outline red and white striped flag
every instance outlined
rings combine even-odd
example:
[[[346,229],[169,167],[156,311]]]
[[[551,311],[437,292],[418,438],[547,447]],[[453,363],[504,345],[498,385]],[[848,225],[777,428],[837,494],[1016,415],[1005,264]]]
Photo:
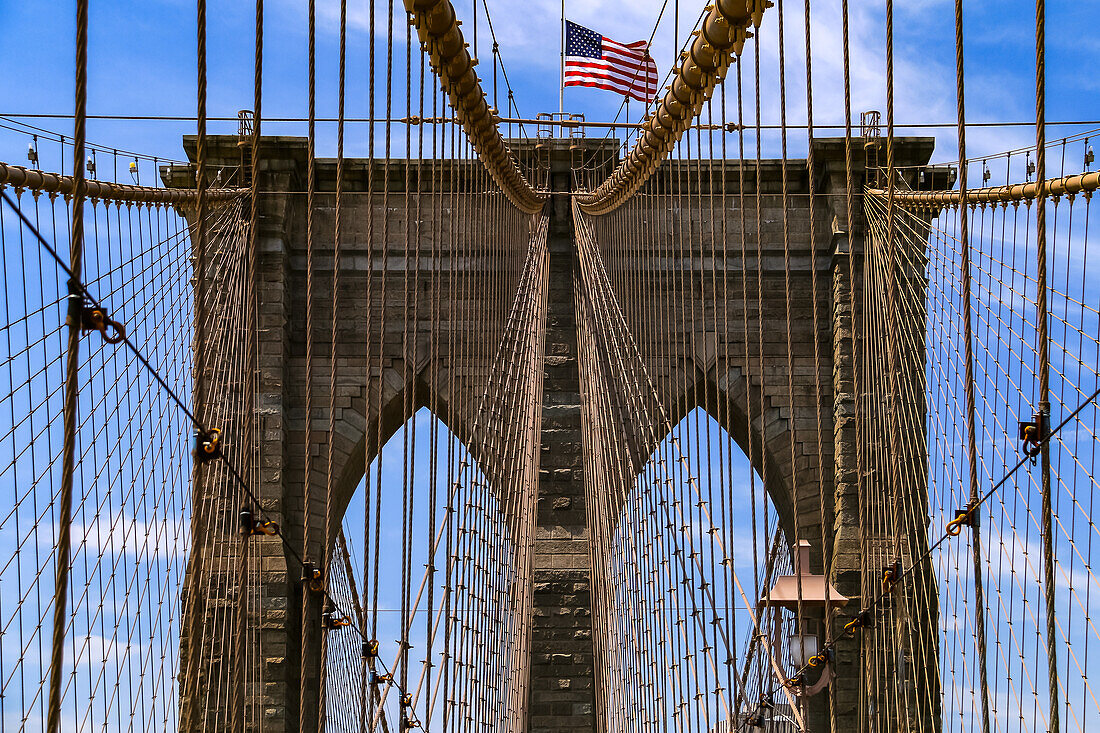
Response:
[[[566,20],[566,45],[564,75],[564,86],[585,86],[614,91],[639,101],[649,102],[657,91],[657,68],[649,53],[647,41],[624,44],[614,41],[596,32]]]

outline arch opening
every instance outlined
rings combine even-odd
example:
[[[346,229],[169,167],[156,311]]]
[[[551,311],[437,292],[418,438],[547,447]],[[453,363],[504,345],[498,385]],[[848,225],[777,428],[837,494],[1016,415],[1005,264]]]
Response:
[[[789,642],[796,630],[794,614],[762,602],[778,576],[792,574],[791,535],[770,492],[738,439],[702,407],[693,407],[652,450],[632,481],[628,483],[606,531],[597,532],[596,582],[603,586],[602,607],[595,609],[605,652],[601,684],[609,731],[635,729],[641,710],[643,727],[706,731],[736,729],[752,716],[762,695],[775,692],[781,674],[792,676],[796,669]],[[777,694],[774,720],[790,715],[788,700]]]
[[[329,557],[329,583],[340,617],[356,627],[329,631],[324,662],[326,675],[326,731],[357,731],[377,718],[378,729],[400,730],[407,719],[437,726],[458,716],[502,725],[525,694],[524,681],[511,674],[519,655],[526,653],[523,606],[527,589],[518,564],[522,549],[514,514],[474,452],[431,409],[421,407],[387,438],[341,509]],[[377,656],[364,658],[363,641],[378,642]]]

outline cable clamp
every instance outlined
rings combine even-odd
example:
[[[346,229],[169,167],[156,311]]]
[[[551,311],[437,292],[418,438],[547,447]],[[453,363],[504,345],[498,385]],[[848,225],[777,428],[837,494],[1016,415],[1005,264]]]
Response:
[[[344,615],[340,615],[335,611],[330,609],[324,612],[322,616],[322,625],[325,630],[337,630],[351,625],[351,620],[350,616]]]
[[[899,558],[884,569],[882,582],[885,592],[891,592],[899,581],[902,574],[902,563]]]
[[[362,654],[362,658],[371,659],[377,658],[379,650],[379,642],[376,640],[363,641]]]
[[[302,582],[306,584],[310,590],[320,593],[324,591],[323,574],[320,568],[316,567],[310,562],[307,561],[302,563]]]
[[[811,657],[807,662],[808,666],[814,668],[818,667],[828,662],[831,658],[832,651],[828,649],[820,653]]]
[[[1041,410],[1034,413],[1031,421],[1022,421],[1018,423],[1019,428],[1018,437],[1021,442],[1021,450],[1032,459],[1033,466],[1041,452],[1043,443],[1050,435],[1049,416]]]
[[[239,523],[240,531],[243,536],[263,535],[268,536],[276,536],[279,532],[279,525],[273,521],[256,518],[250,507],[246,506],[241,509],[239,516]]]
[[[71,326],[79,325],[82,334],[97,330],[108,344],[119,344],[126,338],[125,328],[119,323],[111,319],[104,307],[98,306],[91,301],[82,285],[76,279],[69,279],[68,284],[68,310],[66,323]]]
[[[380,684],[391,682],[393,681],[393,677],[392,673],[387,673],[383,674],[373,673],[371,679],[371,684],[376,686]]]
[[[746,721],[750,727],[764,728],[767,722],[766,712],[774,710],[774,704],[765,696],[761,695],[760,700],[754,712],[750,715]]]
[[[874,628],[874,619],[869,609],[862,611],[843,627],[845,633],[853,632],[858,629],[865,628]]]
[[[414,729],[421,727],[420,721],[414,719],[410,719],[405,721],[405,729]]]
[[[405,707],[411,707],[413,703],[413,695],[410,693],[406,693],[402,695],[400,700],[400,704]]]
[[[197,462],[202,463],[221,457],[221,449],[220,438],[221,430],[217,428],[211,428],[206,430],[196,430],[195,434],[194,457]]]
[[[960,509],[956,510],[955,518],[948,523],[945,529],[948,535],[953,536],[958,536],[961,532],[964,526],[974,527],[978,526],[977,514],[978,502],[969,502],[965,509]]]
[[[802,686],[804,682],[803,675],[799,674],[794,677],[790,678],[785,681],[784,686],[790,688],[798,688]]]

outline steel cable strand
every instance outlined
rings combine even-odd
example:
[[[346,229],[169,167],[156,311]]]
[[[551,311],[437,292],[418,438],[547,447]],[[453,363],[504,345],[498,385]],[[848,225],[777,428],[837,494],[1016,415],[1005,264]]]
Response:
[[[955,535],[945,531],[939,538],[914,559],[911,565],[901,571],[895,584],[900,584],[912,576],[919,566],[929,561],[938,549]],[[1030,463],[1031,457],[1025,454],[1002,475],[1000,479],[981,494],[975,506],[980,507],[998,492],[1015,474],[1019,469]],[[1082,411],[1100,397],[1100,389],[1096,389],[1058,424],[1051,429],[1046,438],[1043,439],[1042,444],[1049,444],[1060,432],[1066,426],[1078,418]],[[889,591],[880,591],[864,606],[861,612],[873,614],[882,610],[881,603],[889,597]],[[835,647],[836,640],[832,643]]]
[[[77,433],[76,425],[79,394],[79,346],[82,325],[70,316],[68,326],[63,417],[64,438],[60,495],[58,501],[58,535],[56,545],[56,572],[53,605],[54,609],[49,672],[50,676],[46,731],[56,733],[61,725],[61,682],[64,660],[64,630],[68,596],[73,490]],[[74,146],[74,193],[71,218],[70,269],[72,280],[80,281],[83,269],[85,172],[84,167],[84,151],[86,126],[87,82],[88,0],[78,0],[76,10],[76,56]]]
[[[613,323],[620,322],[622,317],[614,300],[607,300],[608,305],[602,310],[608,314],[605,318],[610,318]],[[663,427],[668,433],[672,433],[674,427],[660,402],[656,399],[654,403],[663,422]],[[655,397],[659,394],[654,386],[652,381],[643,368],[639,369],[645,380],[647,393]],[[677,456],[676,463],[682,466],[686,460],[683,453],[679,448],[678,441],[673,438],[669,443],[670,448],[676,448]],[[624,333],[622,345],[634,355],[638,354],[636,346],[630,341],[629,333]],[[757,624],[756,618],[746,596],[740,590],[747,609],[752,617],[754,628]],[[596,272],[604,272],[598,253],[593,252],[594,268],[598,268]],[[692,476],[687,479],[687,483],[691,485],[702,501],[702,495],[699,491],[696,479]],[[615,326],[613,332],[621,334],[621,327]],[[709,598],[712,607],[714,606],[713,593]],[[734,572],[734,580],[741,589]],[[584,242],[583,237],[578,237],[578,242]],[[681,569],[687,574],[686,565]],[[611,353],[616,353],[618,349],[613,349]],[[776,673],[780,674],[777,666]],[[596,292],[605,292],[600,289]],[[700,562],[696,557],[696,563]]]
[[[331,554],[334,541],[332,509],[333,496],[336,490],[335,482],[337,387],[339,375],[337,352],[343,241],[342,221],[345,159],[344,154],[344,124],[347,30],[347,1],[341,0],[339,26],[337,164],[335,191],[334,224],[334,238],[330,335],[328,424],[326,466],[326,487],[323,522],[322,543],[314,570],[319,571],[326,597],[322,617],[328,612],[330,619],[343,620],[342,612],[328,593],[329,575],[332,567]],[[325,731],[327,716],[327,668],[329,636],[335,629],[327,628],[323,621],[320,633],[320,667],[319,672],[317,722],[318,731]],[[307,522],[312,507],[306,507]],[[308,321],[307,329],[312,330],[312,321]],[[303,597],[308,596],[308,588],[304,588]],[[306,421],[313,419],[307,412]],[[307,626],[302,633],[310,632]],[[306,465],[309,472],[309,456]]]
[[[1050,412],[1048,295],[1047,290],[1046,155],[1045,106],[1045,0],[1036,0],[1035,42],[1036,150],[1036,179],[1041,182],[1036,199],[1036,230],[1037,284],[1036,301],[1038,380],[1038,410],[1049,421]],[[1042,513],[1042,538],[1045,616],[1046,648],[1048,664],[1049,718],[1048,722],[1050,733],[1060,733],[1060,697],[1057,671],[1056,634],[1056,582],[1054,576],[1054,560],[1053,511],[1050,480],[1051,464],[1048,440],[1040,446]]]
[[[313,545],[312,518],[313,509],[312,430],[314,405],[313,386],[315,335],[312,326],[314,322],[315,246],[314,238],[315,224],[316,162],[315,139],[316,93],[316,0],[309,0],[307,7],[307,60],[308,90],[306,232],[306,265],[305,320],[306,324],[304,394],[305,419],[304,423],[302,556],[311,567],[315,566]],[[311,677],[314,614],[312,596],[308,583],[302,583],[300,676],[303,681]],[[311,711],[303,699],[299,699],[299,730],[308,730],[308,718]],[[300,695],[304,698],[307,688],[303,685]]]

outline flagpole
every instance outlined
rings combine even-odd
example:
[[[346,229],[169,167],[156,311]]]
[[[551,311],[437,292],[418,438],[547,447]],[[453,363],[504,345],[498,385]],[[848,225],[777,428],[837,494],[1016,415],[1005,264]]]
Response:
[[[560,39],[561,43],[560,70],[559,103],[559,114],[563,114],[564,77],[565,55],[565,0],[561,1],[561,8]]]

